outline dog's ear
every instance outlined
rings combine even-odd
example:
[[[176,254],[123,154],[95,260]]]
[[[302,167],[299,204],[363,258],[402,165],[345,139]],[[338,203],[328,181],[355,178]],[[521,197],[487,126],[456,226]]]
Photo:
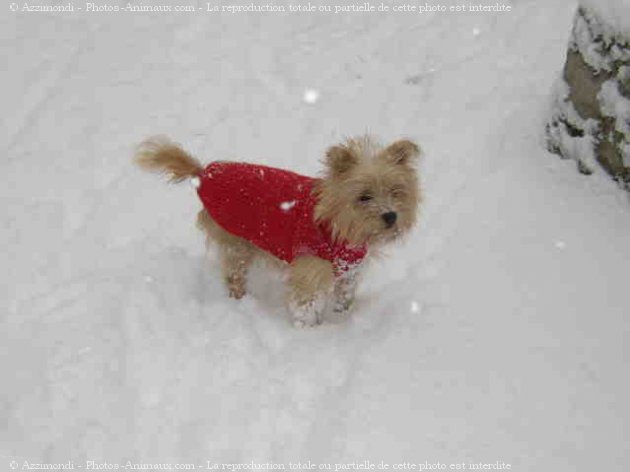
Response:
[[[339,176],[344,174],[347,172],[358,163],[358,158],[347,146],[340,145],[330,147],[327,151],[325,162],[332,175]]]
[[[412,164],[414,160],[420,156],[421,151],[418,145],[411,141],[404,139],[395,142],[388,146],[382,153],[383,158],[394,164],[401,165],[407,165]]]

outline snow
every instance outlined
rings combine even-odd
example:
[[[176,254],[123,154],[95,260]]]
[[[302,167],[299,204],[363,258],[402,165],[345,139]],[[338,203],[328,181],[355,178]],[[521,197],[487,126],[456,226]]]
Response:
[[[615,119],[615,129],[626,136],[628,141],[630,141],[630,100],[622,95],[619,90],[618,83],[616,80],[609,80],[603,83],[597,97],[599,101],[601,109],[603,115],[611,117]]]
[[[319,93],[317,90],[311,89],[306,89],[303,95],[303,98],[304,102],[309,104],[313,104],[317,102],[319,98]]]
[[[621,35],[613,25],[616,23],[610,23],[606,17],[601,17],[598,9],[584,9],[581,14],[576,13],[575,22],[570,41],[571,48],[580,52],[586,63],[590,65],[596,71],[613,71],[616,63],[630,61],[630,48],[620,48],[620,44],[627,44],[629,35]]]
[[[608,80],[602,84],[600,92],[598,94],[598,98],[603,115],[611,117],[615,119],[615,130],[624,135],[624,139],[625,143],[630,143],[630,100],[622,95],[619,90],[618,82],[615,80]],[[624,166],[630,167],[630,144],[622,144],[621,151]]]
[[[618,35],[630,38],[630,0],[578,0],[580,5],[596,13],[598,17],[605,22],[612,35]]]
[[[193,188],[197,189],[200,187],[201,183],[201,181],[199,177],[193,177],[190,179],[190,183]]]
[[[280,204],[280,208],[284,211],[288,211],[292,209],[295,206],[296,202],[295,200],[290,200],[292,201],[287,201],[283,202]]]
[[[1,344],[0,461],[7,470],[10,462],[109,462],[263,463],[410,462],[418,464],[504,461],[517,471],[629,470],[628,283],[630,212],[627,196],[608,177],[575,173],[572,163],[545,152],[542,138],[551,83],[562,66],[575,5],[567,0],[514,2],[510,13],[360,14],[238,14],[14,13],[5,7],[0,15],[1,49],[6,62],[2,92],[5,158],[1,160],[3,272]],[[403,136],[418,140],[425,152],[421,167],[425,198],[418,230],[370,264],[360,285],[354,313],[306,331],[293,328],[284,306],[283,275],[263,265],[251,273],[251,295],[240,301],[229,300],[221,284],[216,256],[205,252],[203,236],[193,227],[199,204],[191,186],[169,186],[131,166],[133,147],[147,136],[166,133],[201,159],[245,159],[315,175],[326,146],[368,130],[388,141]],[[314,84],[325,99],[312,104],[295,99]]]

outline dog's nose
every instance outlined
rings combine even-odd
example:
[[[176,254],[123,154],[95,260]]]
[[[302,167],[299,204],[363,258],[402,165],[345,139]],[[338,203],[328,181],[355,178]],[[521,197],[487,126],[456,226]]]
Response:
[[[386,223],[387,227],[390,227],[396,222],[397,218],[397,213],[392,211],[384,213],[381,216],[384,222]]]

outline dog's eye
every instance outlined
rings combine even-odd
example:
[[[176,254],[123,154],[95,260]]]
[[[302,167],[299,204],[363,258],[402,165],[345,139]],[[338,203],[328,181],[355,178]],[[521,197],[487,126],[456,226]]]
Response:
[[[372,195],[368,194],[363,194],[358,198],[359,202],[364,203],[368,202],[373,199]]]
[[[395,198],[400,198],[405,196],[405,192],[402,188],[398,187],[394,187],[390,189],[390,194]]]

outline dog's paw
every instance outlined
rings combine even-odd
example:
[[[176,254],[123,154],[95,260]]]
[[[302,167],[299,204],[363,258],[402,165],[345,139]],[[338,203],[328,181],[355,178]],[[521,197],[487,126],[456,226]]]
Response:
[[[311,328],[321,324],[322,320],[321,312],[312,309],[312,307],[307,307],[303,306],[292,310],[293,322],[294,327],[299,328]]]
[[[230,288],[229,291],[229,297],[238,300],[242,299],[245,296],[246,292],[244,289],[240,289]]]
[[[245,283],[241,280],[232,280],[228,278],[227,281],[227,286],[229,297],[234,299],[239,300],[245,296],[246,292]]]
[[[343,316],[348,315],[354,306],[354,298],[350,299],[336,299],[333,306],[333,312],[337,315],[341,315]]]
[[[310,320],[293,318],[293,325],[295,328],[302,329],[308,329],[313,328],[321,324],[321,321],[316,319],[314,320]]]
[[[289,308],[292,314],[293,321],[293,325],[298,328],[309,328],[314,327],[322,323],[324,305],[324,300],[318,297],[315,298],[315,299],[300,303],[291,303]]]

